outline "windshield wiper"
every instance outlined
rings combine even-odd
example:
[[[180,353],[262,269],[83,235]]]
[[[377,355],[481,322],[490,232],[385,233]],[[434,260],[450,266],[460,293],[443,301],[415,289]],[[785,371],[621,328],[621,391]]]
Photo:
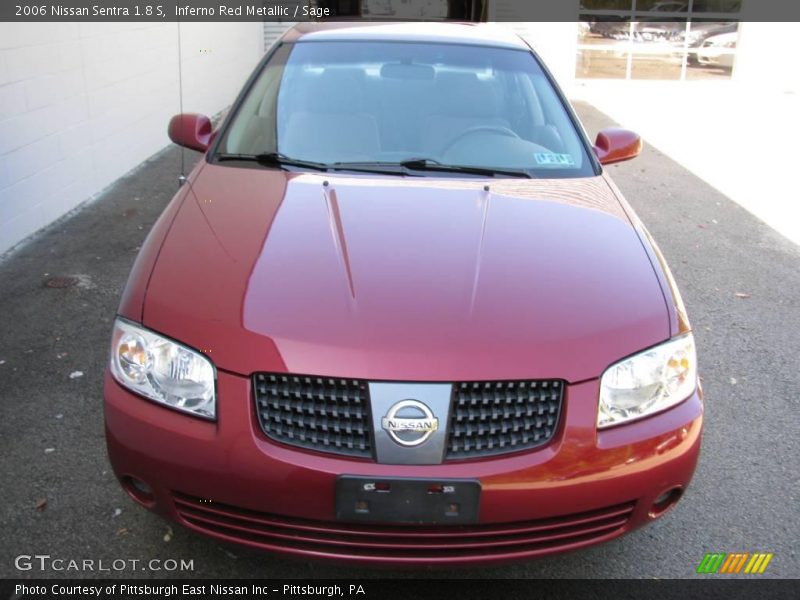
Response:
[[[400,162],[399,165],[409,170],[431,171],[473,174],[494,177],[502,176],[524,178],[532,178],[532,176],[528,171],[520,169],[510,169],[455,165],[443,164],[436,160],[432,159],[421,158],[419,159],[411,159]]]
[[[329,170],[330,166],[324,163],[291,158],[281,153],[275,152],[270,153],[254,154],[217,154],[216,159],[220,161],[240,161],[255,162],[267,166],[283,167],[288,166],[313,169],[314,170],[325,171]]]
[[[400,162],[344,162],[324,163],[292,158],[278,152],[257,154],[233,154],[221,153],[216,155],[216,159],[220,161],[241,161],[256,162],[266,166],[306,168],[321,171],[350,171],[396,175],[413,175],[412,171],[424,171],[458,173],[495,177],[501,176],[524,178],[532,178],[531,174],[524,170],[506,169],[453,165],[447,165],[433,159],[422,158],[405,160]]]
[[[292,158],[278,152],[272,152],[253,155],[249,154],[217,154],[216,158],[221,161],[249,161],[268,166],[305,168],[322,171],[337,170],[345,170],[371,173],[390,174],[403,174],[403,169],[397,163],[387,166],[379,166],[379,163],[335,163],[331,164]]]
[[[532,178],[531,174],[525,170],[503,169],[443,164],[433,159],[417,158],[396,162],[338,162],[328,165],[333,169],[368,171],[397,174],[413,175],[413,171],[423,171],[457,173],[495,177],[502,176],[524,178]]]

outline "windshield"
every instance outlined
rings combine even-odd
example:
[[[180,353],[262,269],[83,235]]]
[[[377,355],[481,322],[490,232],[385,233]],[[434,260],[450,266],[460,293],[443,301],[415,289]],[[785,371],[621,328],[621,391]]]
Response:
[[[289,43],[278,50],[262,71],[232,119],[217,150],[220,155],[261,155],[278,153],[282,157],[318,163],[396,164],[424,160],[430,164],[504,170],[524,170],[538,177],[577,177],[595,174],[573,124],[555,90],[530,51],[449,44],[384,42],[332,42]]]

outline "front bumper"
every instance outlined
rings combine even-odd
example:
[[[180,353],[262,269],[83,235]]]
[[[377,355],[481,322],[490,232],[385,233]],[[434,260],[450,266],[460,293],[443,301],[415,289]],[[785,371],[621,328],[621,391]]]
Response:
[[[671,497],[676,500],[692,478],[700,449],[703,408],[701,391],[668,411],[634,423],[598,432],[595,425],[598,391],[598,380],[567,386],[560,425],[553,441],[544,448],[505,456],[424,466],[388,465],[294,449],[271,441],[262,434],[256,419],[250,379],[222,372],[218,373],[218,420],[212,423],[184,415],[138,397],[122,388],[106,372],[104,396],[108,452],[114,471],[132,497],[149,508],[196,531],[219,539],[295,556],[374,564],[415,565],[490,563],[511,561],[580,548],[615,538],[660,516],[672,503],[656,504],[656,500],[669,490],[679,490]],[[482,487],[478,525],[441,527],[342,523],[335,520],[335,482],[343,474],[369,477],[450,478],[479,479]],[[147,497],[130,488],[131,477],[144,482],[153,490]]]

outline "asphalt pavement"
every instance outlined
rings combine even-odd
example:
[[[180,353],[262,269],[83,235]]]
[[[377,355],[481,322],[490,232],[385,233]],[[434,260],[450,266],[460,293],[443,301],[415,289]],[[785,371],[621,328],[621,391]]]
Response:
[[[696,334],[706,402],[706,424],[702,456],[692,484],[676,508],[655,523],[602,546],[521,564],[480,570],[390,571],[288,560],[212,541],[165,521],[132,503],[117,485],[106,456],[102,404],[102,379],[112,320],[130,268],[145,235],[176,190],[181,151],[170,147],[115,184],[100,198],[58,222],[0,262],[0,564],[0,577],[113,576],[360,578],[377,577],[619,577],[670,578],[697,577],[694,571],[706,552],[774,552],[765,577],[800,577],[798,503],[800,407],[800,249],[698,178],[656,150],[647,147],[639,159],[609,168],[617,183],[655,237],[679,282]],[[14,564],[17,556],[40,554],[57,558],[95,561],[169,559],[193,561],[194,571],[18,571]],[[610,123],[609,118],[581,103],[578,110],[590,135]]]

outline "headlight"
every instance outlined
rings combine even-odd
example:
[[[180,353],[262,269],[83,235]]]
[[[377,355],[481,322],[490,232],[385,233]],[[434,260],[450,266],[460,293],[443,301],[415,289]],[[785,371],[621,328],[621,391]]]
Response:
[[[696,351],[692,334],[688,333],[617,363],[606,370],[601,379],[597,424],[599,428],[609,427],[640,418],[676,405],[690,396],[695,390],[697,383]]]
[[[114,326],[111,349],[110,366],[112,374],[121,385],[152,400],[199,417],[215,420],[215,370],[211,362],[200,353],[122,319],[116,319]]]

